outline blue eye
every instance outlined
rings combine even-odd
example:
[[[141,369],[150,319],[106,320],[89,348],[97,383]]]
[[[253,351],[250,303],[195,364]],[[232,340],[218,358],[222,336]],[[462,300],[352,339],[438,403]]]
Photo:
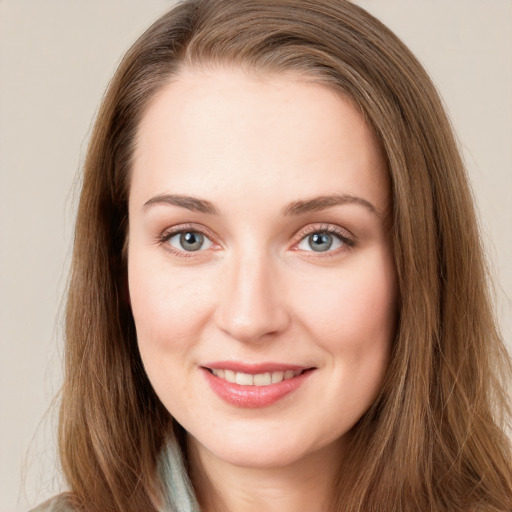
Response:
[[[179,232],[171,236],[167,239],[167,243],[172,246],[172,247],[181,251],[192,252],[203,250],[210,248],[213,243],[208,238],[199,232],[195,231],[185,231],[183,232]]]
[[[305,237],[299,242],[298,247],[300,250],[317,252],[325,252],[335,250],[348,243],[340,237],[340,235],[326,231],[318,231],[313,233],[312,233]]]

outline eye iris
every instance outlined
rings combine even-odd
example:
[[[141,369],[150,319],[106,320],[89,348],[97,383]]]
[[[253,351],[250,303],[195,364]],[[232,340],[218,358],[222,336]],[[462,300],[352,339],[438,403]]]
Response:
[[[183,248],[188,251],[195,251],[200,250],[204,242],[204,237],[202,234],[195,232],[185,232],[180,235],[180,243]]]
[[[309,244],[312,250],[318,252],[323,252],[329,250],[331,247],[333,242],[333,238],[331,234],[327,233],[315,233],[309,236]]]

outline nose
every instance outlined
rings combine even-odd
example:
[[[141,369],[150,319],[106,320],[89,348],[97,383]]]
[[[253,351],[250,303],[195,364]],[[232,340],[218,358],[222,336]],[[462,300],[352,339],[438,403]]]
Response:
[[[274,338],[288,328],[290,317],[287,307],[285,292],[280,286],[279,271],[269,257],[253,255],[245,257],[241,256],[234,261],[230,261],[220,283],[219,303],[215,315],[217,326],[232,337],[242,342],[260,342],[266,339]]]

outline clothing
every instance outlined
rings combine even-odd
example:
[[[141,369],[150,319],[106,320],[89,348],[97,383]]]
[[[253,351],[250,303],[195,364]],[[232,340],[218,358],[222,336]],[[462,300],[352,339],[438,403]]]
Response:
[[[184,465],[182,454],[176,442],[170,442],[162,452],[158,466],[159,475],[164,483],[165,492],[163,505],[158,512],[200,512],[199,506],[196,499]],[[70,506],[66,494],[61,494],[54,497],[33,509],[29,512],[74,512],[74,508]]]
[[[29,512],[73,512],[75,509],[70,506],[68,502],[67,498],[65,494],[60,494],[37,506]]]
[[[191,483],[188,477],[185,467],[181,451],[176,441],[169,442],[163,451],[159,463],[159,474],[165,484],[165,499],[163,507],[159,512],[201,512],[194,494]]]

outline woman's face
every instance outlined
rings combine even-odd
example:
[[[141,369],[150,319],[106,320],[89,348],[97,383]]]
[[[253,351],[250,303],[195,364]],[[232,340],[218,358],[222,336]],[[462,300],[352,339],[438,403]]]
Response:
[[[257,467],[281,466],[322,453],[335,453],[343,448],[348,432],[369,408],[381,387],[395,328],[396,282],[390,238],[385,219],[390,203],[388,176],[377,142],[358,111],[345,99],[325,86],[292,75],[252,76],[232,68],[207,71],[187,70],[163,88],[150,105],[139,127],[129,202],[128,272],[130,297],[142,360],[154,390],[170,413],[187,430],[194,445],[209,456],[237,465]]]

